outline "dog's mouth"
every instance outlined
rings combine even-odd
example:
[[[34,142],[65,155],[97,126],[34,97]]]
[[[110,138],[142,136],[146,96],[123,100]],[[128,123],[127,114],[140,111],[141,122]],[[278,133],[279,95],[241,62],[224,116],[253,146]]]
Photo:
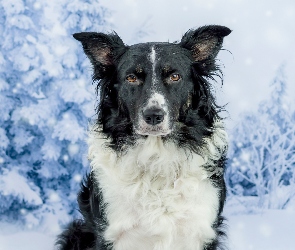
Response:
[[[163,95],[158,93],[154,93],[147,103],[143,108],[138,110],[138,115],[136,119],[135,126],[135,133],[141,135],[164,136],[168,135],[172,132],[172,128],[171,117],[169,113],[167,103]]]
[[[146,126],[144,127],[137,127],[139,128],[135,129],[135,133],[141,135],[161,136],[165,136],[171,133],[173,131],[170,129],[163,129],[162,127],[158,126]]]

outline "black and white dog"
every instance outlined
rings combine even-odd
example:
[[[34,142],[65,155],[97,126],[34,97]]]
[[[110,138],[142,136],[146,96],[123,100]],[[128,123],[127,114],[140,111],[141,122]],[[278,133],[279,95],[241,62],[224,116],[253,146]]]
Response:
[[[72,222],[59,237],[57,245],[62,250],[102,250],[106,249],[125,250],[204,250],[223,249],[222,240],[224,236],[222,212],[226,194],[225,184],[223,177],[227,146],[227,136],[219,114],[220,108],[215,102],[210,81],[220,71],[216,62],[216,57],[222,46],[223,38],[232,32],[227,27],[212,25],[188,31],[178,43],[145,43],[126,46],[116,33],[108,34],[88,32],[74,34],[74,38],[80,41],[94,68],[94,80],[98,80],[98,89],[100,93],[100,102],[98,108],[98,119],[89,131],[89,157],[91,165],[91,172],[87,177],[78,196],[79,207],[84,219]]]

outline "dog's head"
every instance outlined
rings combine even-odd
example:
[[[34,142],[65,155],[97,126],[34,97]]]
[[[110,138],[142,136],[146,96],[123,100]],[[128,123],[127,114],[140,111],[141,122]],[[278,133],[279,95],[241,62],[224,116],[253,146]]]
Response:
[[[142,135],[165,136],[173,134],[190,133],[204,134],[212,124],[217,115],[216,106],[210,90],[210,85],[207,80],[215,74],[218,69],[214,60],[222,46],[223,38],[231,32],[227,27],[213,25],[202,27],[196,30],[190,30],[184,35],[180,43],[145,43],[128,46],[124,44],[116,33],[108,34],[89,32],[78,33],[73,35],[77,40],[81,41],[85,52],[93,64],[94,70],[94,79],[99,81],[100,96],[99,115],[98,122],[102,124],[104,132],[114,139],[114,144],[126,136]]]

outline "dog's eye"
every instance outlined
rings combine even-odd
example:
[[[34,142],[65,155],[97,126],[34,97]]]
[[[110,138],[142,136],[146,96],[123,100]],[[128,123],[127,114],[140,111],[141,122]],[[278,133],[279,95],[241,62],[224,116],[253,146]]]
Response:
[[[181,77],[180,76],[179,74],[173,74],[170,76],[170,80],[175,81],[179,81]]]
[[[133,83],[137,81],[137,77],[134,75],[128,75],[126,78],[126,79],[128,82]]]

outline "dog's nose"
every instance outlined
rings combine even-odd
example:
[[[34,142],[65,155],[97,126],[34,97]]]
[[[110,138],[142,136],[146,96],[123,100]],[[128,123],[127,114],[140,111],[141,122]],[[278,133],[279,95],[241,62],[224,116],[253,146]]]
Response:
[[[143,112],[143,116],[146,123],[150,125],[156,125],[160,123],[164,120],[164,111],[161,109],[148,109]]]

